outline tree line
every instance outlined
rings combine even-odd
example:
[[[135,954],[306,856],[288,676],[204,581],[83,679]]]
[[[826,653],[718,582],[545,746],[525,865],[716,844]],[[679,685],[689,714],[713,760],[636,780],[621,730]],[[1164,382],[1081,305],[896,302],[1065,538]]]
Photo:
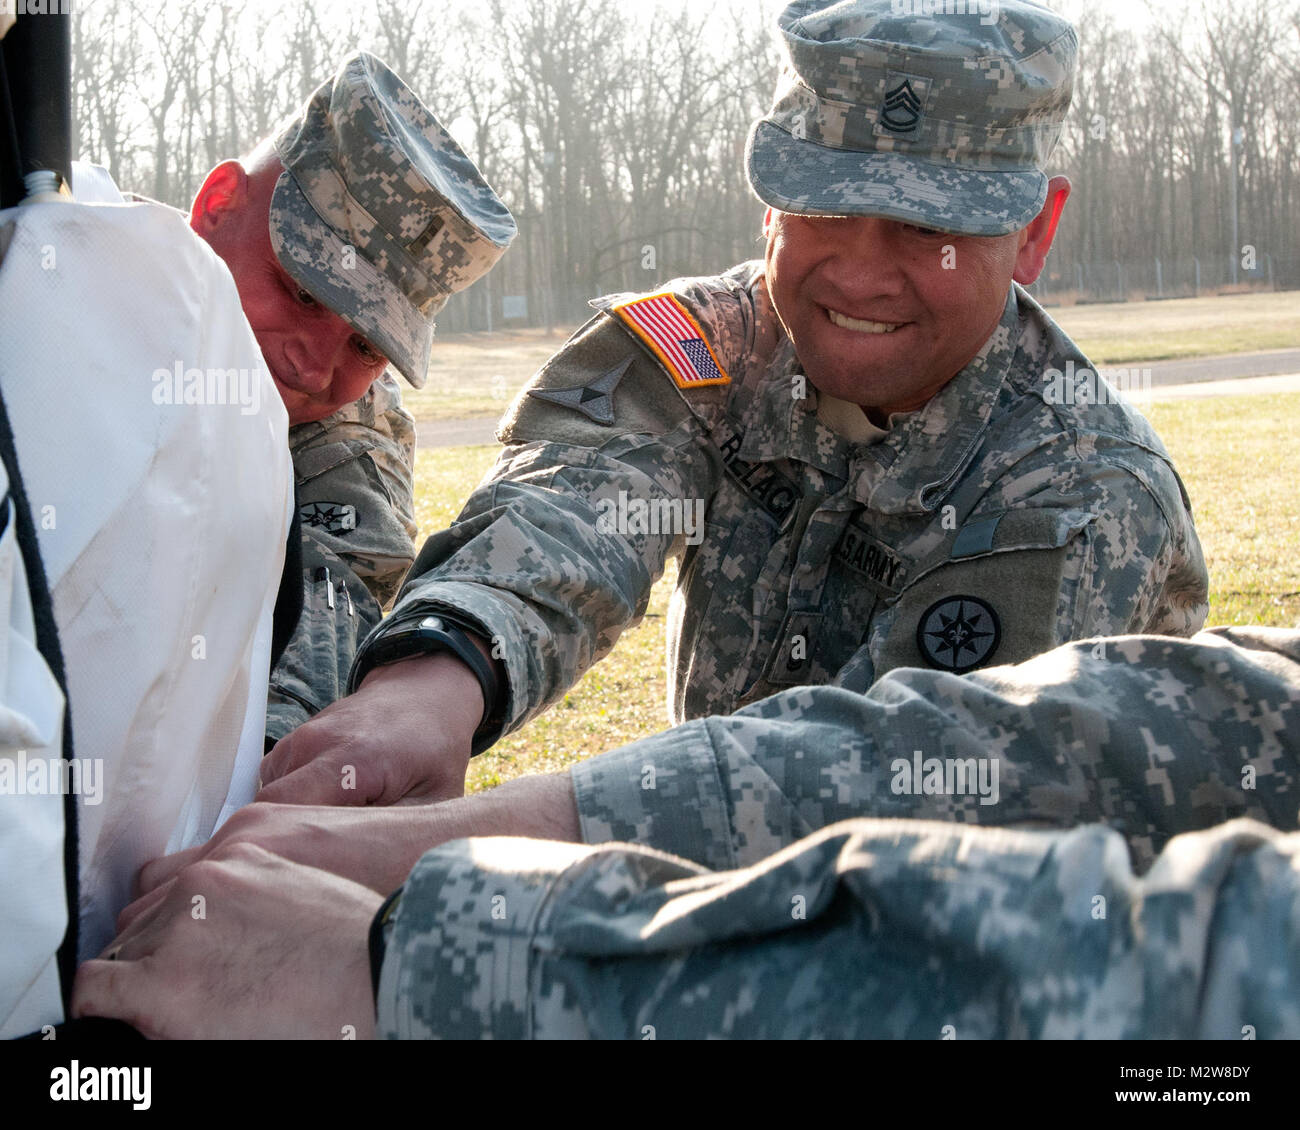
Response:
[[[761,207],[744,180],[742,152],[750,125],[769,105],[780,63],[771,0],[725,0],[708,6],[652,0],[379,0],[368,6],[278,0],[252,5],[191,0],[140,6],[85,0],[74,8],[74,151],[106,165],[120,186],[184,208],[212,165],[251,150],[358,46],[372,51],[394,68],[455,134],[515,214],[521,232],[514,249],[489,277],[452,302],[439,320],[443,331],[515,324],[571,324],[585,318],[587,297],[610,291],[647,289],[675,275],[709,273],[760,254]],[[1111,275],[1127,295],[1182,287],[1193,261],[1204,285],[1300,285],[1300,1],[1180,4],[1157,8],[1140,32],[1123,27],[1093,4],[1060,4],[1080,30],[1080,62],[1071,114],[1053,165],[1074,183],[1044,287],[1064,300],[1085,295],[1085,280]]]

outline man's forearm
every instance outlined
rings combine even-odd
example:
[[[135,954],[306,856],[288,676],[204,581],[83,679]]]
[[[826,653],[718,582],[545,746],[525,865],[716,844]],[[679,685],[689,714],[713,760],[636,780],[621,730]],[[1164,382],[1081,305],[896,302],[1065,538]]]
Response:
[[[485,792],[447,801],[428,807],[424,825],[425,850],[454,840],[475,836],[514,836],[582,843],[581,829],[573,786],[568,772],[554,774],[520,777]]]
[[[349,876],[386,895],[401,885],[424,854],[444,844],[473,837],[508,836],[576,843],[583,842],[574,789],[568,772],[519,778],[485,792],[428,805],[396,805],[381,812],[365,811],[355,813],[382,837],[382,851],[366,837],[350,839],[351,847],[339,847],[353,858],[317,859],[315,865]],[[364,855],[374,851],[380,858],[366,861]],[[273,840],[266,845],[274,851],[278,846]]]

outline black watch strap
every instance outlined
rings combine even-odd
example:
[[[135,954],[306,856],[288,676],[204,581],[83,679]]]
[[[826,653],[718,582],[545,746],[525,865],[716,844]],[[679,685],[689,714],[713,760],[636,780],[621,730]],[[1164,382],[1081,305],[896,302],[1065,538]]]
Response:
[[[383,902],[371,923],[369,933],[368,944],[373,993],[377,1005],[382,966],[386,951],[388,937],[392,927],[392,920],[398,907],[404,888],[400,887]]]
[[[404,617],[400,620],[382,622],[358,653],[348,677],[347,693],[354,693],[367,674],[374,669],[403,659],[445,651],[454,654],[468,666],[478,680],[484,701],[484,712],[476,731],[471,749],[472,755],[482,752],[494,739],[501,722],[502,688],[492,662],[483,656],[461,626],[439,611]]]

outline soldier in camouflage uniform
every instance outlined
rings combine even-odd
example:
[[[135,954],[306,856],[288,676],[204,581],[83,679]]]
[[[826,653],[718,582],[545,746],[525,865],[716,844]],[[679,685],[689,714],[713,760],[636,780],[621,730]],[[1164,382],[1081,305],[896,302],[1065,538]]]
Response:
[[[960,675],[913,668],[892,671],[864,695],[832,687],[793,688],[728,716],[697,720],[547,777],[530,777],[439,805],[360,810],[255,804],[240,811],[206,848],[144,871],[145,899],[125,912],[114,955],[125,967],[89,962],[78,977],[76,1013],[124,1017],[154,1036],[337,1036],[343,1026],[392,1037],[1192,1037],[1300,1038],[1300,953],[1293,934],[1300,907],[1300,630],[1230,628],[1181,639],[1141,635],[1069,644],[1024,663]],[[195,928],[189,909],[197,892],[224,912]]]
[[[1208,579],[1185,492],[1160,440],[1023,289],[1041,270],[1069,184],[1042,172],[1070,102],[1077,43],[1071,24],[1036,4],[1006,2],[995,24],[970,15],[897,16],[889,0],[827,4],[800,0],[780,17],[787,59],[773,108],[750,134],[747,174],[769,209],[767,257],[715,277],[677,280],[655,295],[614,295],[524,389],[498,431],[506,449],[452,526],[426,542],[395,610],[359,651],[350,686],[383,678],[382,664],[445,648],[444,637],[419,639],[426,618],[492,645],[497,678],[479,678],[484,704],[471,747],[477,752],[551,705],[639,619],[669,556],[680,559],[667,656],[671,721],[731,711],[793,685],[832,683],[861,690],[898,665],[960,672],[1024,659],[1072,639],[1134,631],[1189,636],[1205,622]],[[286,787],[277,798],[344,804],[397,798],[409,782],[441,777],[444,794],[458,783],[470,743],[457,747],[444,724],[388,744],[376,722],[404,709],[392,695],[367,708],[370,685],[336,718],[325,715],[296,735],[294,757],[275,761],[276,776],[314,766],[312,789]],[[336,762],[367,754],[374,767],[371,790],[340,794]],[[454,696],[432,679],[405,695],[413,712]],[[377,734],[372,748],[343,743],[361,726]]]
[[[472,163],[413,92],[382,62],[362,51],[348,58],[285,124],[245,162],[226,161],[211,172],[193,202],[192,225],[226,261],[288,412],[303,542],[304,608],[297,631],[272,675],[266,734],[268,746],[340,696],[358,643],[379,621],[414,557],[414,427],[389,364],[418,389],[426,380],[435,316],[452,294],[470,285],[496,264],[516,232],[511,215]]]

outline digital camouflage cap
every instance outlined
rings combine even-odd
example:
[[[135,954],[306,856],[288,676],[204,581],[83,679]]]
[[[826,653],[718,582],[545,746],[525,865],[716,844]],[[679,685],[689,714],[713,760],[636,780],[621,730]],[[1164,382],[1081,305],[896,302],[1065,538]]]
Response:
[[[504,253],[517,231],[511,214],[466,155],[422,102],[384,63],[366,52],[357,52],[343,63],[333,78],[323,83],[273,141],[285,170],[275,187],[270,208],[270,238],[280,262],[296,281],[372,343],[417,389],[425,383],[436,314],[451,296],[484,276]]]
[[[995,237],[1022,229],[1040,211],[1047,193],[1046,163],[1059,138],[1072,93],[1078,41],[1072,24],[1048,9],[1024,0],[845,0],[795,0],[778,17],[786,60],[771,111],[752,128],[746,154],[747,175],[759,199],[778,210],[807,215],[872,215],[963,234]]]

